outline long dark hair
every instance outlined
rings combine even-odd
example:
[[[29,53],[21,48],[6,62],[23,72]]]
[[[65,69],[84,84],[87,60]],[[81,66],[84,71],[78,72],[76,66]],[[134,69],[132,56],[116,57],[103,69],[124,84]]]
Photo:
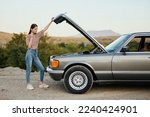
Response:
[[[31,34],[31,29],[35,29],[34,28],[39,26],[36,24],[32,24],[30,27],[29,33],[27,34]]]

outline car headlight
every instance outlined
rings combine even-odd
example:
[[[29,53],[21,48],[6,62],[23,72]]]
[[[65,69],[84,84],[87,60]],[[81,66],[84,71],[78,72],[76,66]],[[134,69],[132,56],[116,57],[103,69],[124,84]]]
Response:
[[[51,59],[50,64],[51,62],[51,68],[58,68],[59,66],[59,60]]]

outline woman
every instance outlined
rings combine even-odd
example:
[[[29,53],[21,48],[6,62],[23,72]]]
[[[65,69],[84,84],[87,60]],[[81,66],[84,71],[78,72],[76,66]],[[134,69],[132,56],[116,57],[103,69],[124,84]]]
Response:
[[[47,30],[53,21],[53,17],[50,22],[44,29],[39,32],[36,31],[38,31],[38,27],[37,24],[32,24],[30,28],[30,30],[26,38],[26,44],[28,49],[27,50],[25,59],[26,61],[26,73],[27,89],[29,90],[33,90],[34,88],[30,83],[30,74],[32,66],[32,62],[40,71],[40,79],[39,88],[47,88],[50,86],[48,85],[43,82],[44,78],[44,72],[45,70],[38,56],[38,51],[37,51],[38,49],[39,39],[43,36],[45,31]]]

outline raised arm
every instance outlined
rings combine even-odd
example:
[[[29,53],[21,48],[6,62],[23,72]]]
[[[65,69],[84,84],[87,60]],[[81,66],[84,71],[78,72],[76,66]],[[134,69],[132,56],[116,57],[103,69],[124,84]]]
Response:
[[[45,32],[49,27],[53,21],[54,18],[52,18],[50,22],[48,24],[43,30]]]

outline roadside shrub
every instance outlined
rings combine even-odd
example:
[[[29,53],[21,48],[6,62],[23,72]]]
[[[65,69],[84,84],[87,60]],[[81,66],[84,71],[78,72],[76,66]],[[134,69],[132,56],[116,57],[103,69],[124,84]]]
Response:
[[[25,38],[26,38],[25,34],[21,33],[22,34],[14,34],[11,41],[10,41],[6,44],[7,54],[8,54],[7,63],[9,66],[18,67],[25,69],[25,57],[26,49]]]
[[[7,61],[8,57],[7,50],[5,48],[1,47],[0,48],[0,68],[3,68],[8,66]]]

